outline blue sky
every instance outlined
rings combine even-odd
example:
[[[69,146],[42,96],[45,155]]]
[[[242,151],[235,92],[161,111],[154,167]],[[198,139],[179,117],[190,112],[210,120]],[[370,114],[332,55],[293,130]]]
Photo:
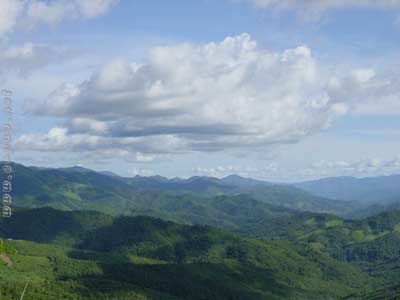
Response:
[[[125,176],[159,174],[170,177],[186,177],[195,175],[224,176],[232,173],[274,181],[292,181],[331,176],[349,175],[362,177],[398,173],[400,169],[400,59],[400,1],[344,1],[340,0],[314,1],[236,0],[168,1],[87,0],[79,1],[49,0],[3,0],[0,4],[0,86],[14,91],[14,159],[27,165],[58,166],[81,165],[98,170],[110,170]]]

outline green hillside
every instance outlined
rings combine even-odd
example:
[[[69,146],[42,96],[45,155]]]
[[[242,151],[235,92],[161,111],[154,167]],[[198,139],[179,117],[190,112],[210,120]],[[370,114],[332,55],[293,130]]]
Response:
[[[261,237],[288,239],[299,244],[307,245],[336,259],[358,265],[371,275],[378,278],[392,283],[396,278],[400,278],[400,211],[391,211],[374,216],[361,220],[344,220],[334,216],[309,213],[300,213],[287,216],[276,217],[270,220],[265,220],[257,224],[252,225],[240,230],[243,234]]]
[[[90,212],[64,212],[44,208],[17,212],[14,219],[1,223],[2,237],[15,239],[6,242],[18,251],[8,255],[13,262],[13,267],[2,266],[0,274],[0,288],[3,299],[15,299],[27,280],[31,283],[26,297],[33,299],[105,299],[110,296],[125,299],[242,299],[333,299],[366,289],[369,279],[355,266],[338,261],[311,249],[307,251],[287,241],[281,240],[263,240],[245,237],[204,226],[189,226],[147,217],[119,217],[112,219],[102,214]],[[31,228],[25,228],[33,221]],[[32,241],[14,240],[18,238]]]
[[[350,295],[342,299],[355,300],[357,299],[362,300],[396,300],[400,299],[400,284],[395,284],[397,285],[392,285],[381,288],[378,289],[372,292]]]
[[[14,164],[15,176],[13,184],[17,187],[14,194],[15,205],[22,207],[37,207],[50,206],[57,209],[68,210],[95,210],[114,215],[131,213],[159,217],[182,222],[218,225],[222,219],[227,222],[226,226],[242,223],[235,218],[257,221],[260,217],[267,218],[286,209],[344,214],[349,213],[353,208],[349,203],[338,201],[333,201],[312,195],[294,187],[282,185],[273,185],[259,181],[237,177],[231,177],[223,179],[204,177],[194,177],[186,180],[180,179],[167,179],[159,176],[126,178],[106,175],[82,168],[42,169]],[[258,212],[256,216],[239,216],[243,208],[246,213],[250,210]],[[261,203],[257,203],[252,200],[242,201],[249,197]],[[234,215],[229,215],[228,211],[235,211]]]
[[[355,210],[351,205],[344,207],[342,202],[314,196],[293,187],[272,184],[234,176],[222,179],[199,177],[187,179],[168,179],[157,176],[127,178],[95,172],[84,168],[44,169],[15,165],[14,213],[12,218],[0,220],[0,300],[17,299],[28,281],[29,287],[26,297],[33,299],[114,299],[229,300],[280,299],[284,300],[357,299],[373,296],[378,297],[382,288],[396,285],[400,276],[400,211],[391,211],[360,220],[346,220],[331,214],[340,211],[343,216]]]
[[[44,243],[55,243],[65,245],[72,245],[79,241],[85,231],[89,231],[112,224],[113,220],[111,216],[97,212],[91,211],[81,211],[67,212],[45,207],[38,209],[17,209],[14,213],[13,217],[8,219],[0,219],[0,236],[16,239],[29,240]]]

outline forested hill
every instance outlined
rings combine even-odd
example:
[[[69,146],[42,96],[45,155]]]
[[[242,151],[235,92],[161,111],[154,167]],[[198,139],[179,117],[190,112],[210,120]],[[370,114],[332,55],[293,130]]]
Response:
[[[310,248],[304,249],[285,240],[261,240],[218,230],[207,226],[188,226],[149,217],[112,217],[96,212],[71,212],[59,211],[49,208],[17,211],[13,218],[2,222],[0,235],[18,252],[8,255],[15,265],[11,268],[0,264],[0,290],[4,300],[14,299],[23,284],[29,279],[31,285],[26,297],[32,299],[105,299],[110,298],[163,300],[167,299],[194,300],[216,299],[223,300],[302,299],[307,300],[336,299],[368,288],[369,278],[358,267],[338,261]]]
[[[263,237],[287,239],[299,244],[307,245],[334,258],[342,261],[356,264],[363,268],[370,274],[376,277],[386,278],[391,283],[395,283],[400,276],[400,211],[391,211],[360,220],[344,220],[331,215],[308,213],[300,213],[287,216],[281,216],[246,227],[239,230],[242,234]]]
[[[37,207],[50,206],[58,209],[69,210],[96,210],[115,215],[120,214],[142,214],[170,219],[181,222],[198,223],[216,225],[222,219],[232,223],[240,223],[240,221],[229,219],[229,212],[238,214],[242,211],[260,212],[257,217],[267,218],[276,213],[289,210],[296,210],[335,213],[341,215],[351,212],[354,207],[346,202],[334,201],[309,194],[297,188],[286,185],[274,185],[260,181],[233,176],[222,179],[203,177],[194,177],[186,180],[178,179],[167,179],[159,176],[126,178],[97,172],[78,167],[58,169],[45,169],[14,164],[14,199],[15,205],[23,207]],[[266,212],[265,216],[260,216],[261,212]],[[226,216],[223,218],[219,217],[219,213]]]

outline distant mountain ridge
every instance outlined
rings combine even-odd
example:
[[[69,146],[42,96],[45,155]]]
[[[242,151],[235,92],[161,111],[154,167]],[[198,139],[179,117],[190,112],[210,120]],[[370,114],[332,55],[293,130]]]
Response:
[[[138,189],[154,189],[168,191],[191,192],[195,192],[212,195],[243,192],[258,188],[276,186],[286,186],[295,187],[317,196],[334,200],[350,201],[368,204],[389,205],[392,203],[400,202],[400,174],[382,176],[359,178],[349,176],[329,177],[315,180],[292,183],[293,184],[282,184],[244,177],[234,174],[221,178],[202,176],[194,176],[186,179],[176,177],[170,179],[159,175],[147,176],[124,177],[109,171],[105,171],[97,172],[93,170],[79,166],[62,168],[47,168],[29,167],[38,170],[55,170],[73,173],[96,173],[116,178]]]
[[[381,206],[389,206],[393,203],[400,202],[400,174],[382,176],[359,178],[348,176],[331,177],[289,184],[282,184],[264,181],[232,174],[222,178],[199,176],[194,176],[187,179],[176,178],[170,179],[160,176],[136,176],[132,178],[120,177],[137,188],[144,189],[177,190],[192,192],[207,192],[207,186],[215,185],[215,189],[210,191],[212,193],[220,192],[225,194],[229,190],[233,193],[239,190],[243,192],[258,188],[276,186],[288,186],[295,187],[317,196],[334,200],[357,202],[366,205],[380,205],[383,210],[386,210]],[[116,174],[109,172],[100,172],[103,174],[117,176]],[[87,172],[92,170],[85,169]],[[74,167],[78,171],[78,167]]]
[[[210,204],[216,205],[208,199],[213,198],[220,202],[219,196],[234,196],[245,195],[258,202],[269,205],[268,211],[279,211],[278,207],[287,209],[323,213],[331,213],[344,217],[364,217],[375,213],[389,210],[400,202],[400,175],[372,178],[358,179],[350,177],[331,178],[295,184],[276,184],[259,180],[232,175],[220,179],[212,177],[196,176],[186,179],[174,178],[170,179],[160,176],[149,176],[122,177],[107,171],[98,172],[78,166],[66,168],[46,168],[28,167],[18,164],[14,164],[15,169],[14,192],[16,205],[24,207],[35,207],[50,206],[60,209],[93,209],[113,214],[140,213],[171,219],[177,221],[199,219],[204,221],[209,219]],[[172,203],[181,209],[185,209],[183,216],[180,211],[173,212]],[[200,208],[200,216],[194,217],[194,207]],[[149,196],[158,201],[144,202]],[[237,206],[242,207],[243,202]],[[156,206],[148,205],[149,202]],[[201,212],[206,213],[206,217]],[[174,218],[179,215],[178,219]]]
[[[400,201],[400,175],[392,175],[388,176],[370,177],[365,178],[345,177],[338,177],[326,178],[312,181],[300,182],[293,185],[313,194],[323,197],[334,199],[349,201],[357,201],[366,204],[371,204],[375,203],[382,204],[387,204],[391,202]]]
[[[346,202],[334,201],[309,194],[295,187],[284,185],[276,185],[269,183],[237,176],[231,176],[221,179],[197,176],[186,179],[168,179],[160,176],[144,177],[137,176],[132,178],[122,177],[97,172],[80,167],[53,169],[41,169],[14,164],[15,171],[14,190],[15,205],[23,207],[34,207],[51,206],[58,209],[77,210],[97,210],[112,214],[142,214],[165,218],[181,222],[217,223],[218,214],[223,215],[234,224],[236,222],[227,215],[226,211],[237,217],[245,212],[250,216],[261,218],[260,212],[264,212],[266,218],[277,212],[281,212],[293,210],[308,210],[318,212],[342,213],[350,209]]]

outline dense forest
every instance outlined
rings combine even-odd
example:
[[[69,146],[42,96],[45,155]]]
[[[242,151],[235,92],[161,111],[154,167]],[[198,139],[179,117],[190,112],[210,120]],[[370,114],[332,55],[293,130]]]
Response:
[[[25,299],[146,299],[215,300],[294,299],[304,300],[339,299],[398,299],[400,271],[400,211],[392,209],[365,218],[349,219],[334,214],[345,202],[320,197],[287,185],[279,185],[231,176],[225,179],[205,178],[194,178],[187,180],[170,180],[158,177],[124,178],[80,168],[58,169],[42,169],[15,165],[18,172],[15,181],[21,187],[17,191],[13,217],[0,220],[0,295],[3,300],[18,299],[27,284]],[[360,203],[350,202],[345,214]]]

